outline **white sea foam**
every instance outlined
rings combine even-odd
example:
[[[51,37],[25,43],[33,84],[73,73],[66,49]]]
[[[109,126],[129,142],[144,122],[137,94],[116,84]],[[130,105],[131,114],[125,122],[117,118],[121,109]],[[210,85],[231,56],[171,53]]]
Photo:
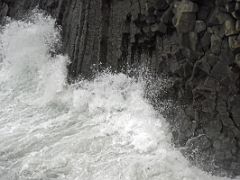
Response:
[[[163,117],[157,114],[144,98],[144,81],[138,81],[123,74],[102,73],[92,81],[83,80],[71,86],[66,84],[66,66],[68,58],[62,55],[51,56],[49,52],[53,51],[52,47],[59,43],[59,31],[54,27],[55,21],[51,18],[37,13],[27,21],[12,21],[5,26],[0,36],[1,45],[0,52],[1,56],[0,67],[0,180],[50,180],[54,179],[63,180],[166,180],[219,180],[228,178],[214,177],[205,173],[194,167],[191,167],[181,154],[171,146],[171,136],[168,130],[168,126]]]

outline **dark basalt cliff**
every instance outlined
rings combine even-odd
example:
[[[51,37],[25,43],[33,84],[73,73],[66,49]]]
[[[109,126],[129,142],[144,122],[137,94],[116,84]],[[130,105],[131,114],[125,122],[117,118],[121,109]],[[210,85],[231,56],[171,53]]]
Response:
[[[57,19],[57,23],[62,26],[63,44],[64,52],[68,53],[72,62],[69,66],[69,76],[74,79],[80,74],[87,76],[91,73],[91,65],[97,64],[103,67],[111,67],[115,70],[122,70],[138,64],[143,64],[149,68],[151,72],[157,75],[164,73],[173,79],[173,86],[171,90],[182,107],[170,120],[173,129],[174,141],[178,146],[183,147],[183,153],[193,161],[201,165],[203,169],[216,172],[227,172],[231,175],[240,175],[240,43],[240,0],[118,0],[0,0],[0,18],[5,16],[18,17],[29,9],[36,6],[47,11]]]

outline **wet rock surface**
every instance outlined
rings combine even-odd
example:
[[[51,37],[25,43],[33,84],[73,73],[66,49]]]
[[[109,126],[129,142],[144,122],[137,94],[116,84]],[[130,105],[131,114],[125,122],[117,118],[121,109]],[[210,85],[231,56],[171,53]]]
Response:
[[[6,16],[17,17],[37,5],[42,9],[46,10],[56,17],[58,24],[62,25],[63,45],[63,51],[69,54],[72,62],[69,66],[69,78],[74,79],[80,74],[87,76],[91,75],[91,66],[96,63],[99,68],[111,66],[113,70],[120,70],[125,71],[129,68],[142,64],[149,68],[151,72],[157,75],[166,74],[174,81],[170,93],[181,107],[179,111],[170,112],[168,117],[173,129],[173,140],[178,147],[185,147],[181,150],[192,162],[198,164],[205,170],[217,173],[226,172],[231,176],[240,175],[240,63],[240,2],[236,0],[129,0],[6,0],[0,0],[0,19]]]

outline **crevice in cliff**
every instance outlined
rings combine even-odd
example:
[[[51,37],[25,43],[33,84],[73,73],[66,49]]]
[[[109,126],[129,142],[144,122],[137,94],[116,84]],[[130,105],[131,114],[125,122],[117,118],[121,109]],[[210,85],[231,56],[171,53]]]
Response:
[[[218,102],[220,98],[219,99],[219,94],[220,93],[216,92],[215,104],[214,111],[214,118],[217,118],[218,114],[222,113],[218,111]],[[222,134],[224,131],[224,123],[220,118],[219,122],[220,120],[221,126],[220,133]]]
[[[86,12],[84,13],[85,17],[84,15],[84,20],[81,30],[81,34],[80,34],[78,42],[80,42],[80,41],[83,35],[84,38],[83,43],[83,48],[79,59],[79,56],[77,56],[77,75],[80,74],[83,67],[82,66],[86,52],[87,43],[89,30],[89,16],[90,6],[91,0],[88,0],[87,3],[86,7],[84,8],[86,8]],[[83,34],[84,32],[85,30],[85,34]],[[77,55],[79,54],[78,52]],[[78,48],[79,50],[79,47]]]
[[[101,32],[100,49],[99,56],[100,60],[100,64],[104,67],[106,66],[107,60],[108,47],[109,31],[110,20],[111,10],[111,6],[112,0],[102,0],[101,13],[102,11],[102,27]]]
[[[66,12],[67,13],[71,12],[66,10],[68,6],[68,3],[71,3],[71,0],[61,0],[59,4],[57,19],[56,22],[57,20],[57,24],[61,25],[62,27],[63,23],[64,16],[67,16]]]
[[[126,69],[128,64],[127,60],[129,53],[130,36],[130,24],[132,20],[132,16],[130,12],[126,17],[124,24],[125,31],[122,34],[121,51],[121,55],[118,60],[118,71],[124,71],[124,72],[128,69]]]
[[[83,32],[83,28],[85,23],[86,10],[85,12],[85,0],[83,0],[81,8],[81,13],[79,13],[79,24],[77,24],[76,31],[76,36],[72,45],[71,62],[71,64],[69,66],[69,74],[70,78],[76,78],[78,74],[77,75],[78,69],[78,58],[79,46],[81,38]],[[72,6],[71,11],[74,12],[76,10],[76,6],[77,2],[76,0]],[[68,38],[69,40],[71,39],[69,38]],[[72,23],[72,18],[71,21]]]
[[[232,113],[231,108],[229,104],[229,103],[226,102],[226,108],[227,106],[226,110],[227,108],[227,112],[229,116],[229,117],[237,130],[240,131],[240,128],[234,118]]]
[[[118,60],[118,67],[119,69],[117,70],[122,71],[126,71],[127,62],[128,52],[129,45],[130,39],[130,34],[128,33],[123,33],[122,36],[121,51],[122,52],[120,58]]]
[[[141,15],[142,13],[142,9],[140,0],[138,0],[139,12]]]

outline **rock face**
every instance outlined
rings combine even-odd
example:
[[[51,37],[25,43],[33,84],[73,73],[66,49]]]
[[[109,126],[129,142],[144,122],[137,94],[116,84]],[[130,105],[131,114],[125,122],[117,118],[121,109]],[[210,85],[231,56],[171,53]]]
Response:
[[[0,0],[0,20],[5,16],[18,17],[23,13],[37,5],[56,17],[58,24],[62,25],[63,45],[63,51],[69,54],[72,62],[69,66],[69,77],[73,79],[80,74],[87,76],[91,75],[91,68],[94,63],[99,67],[110,67],[114,70],[123,70],[141,64],[149,67],[150,71],[157,75],[164,73],[173,79],[173,86],[171,90],[182,107],[173,117],[169,118],[173,129],[174,141],[177,146],[185,147],[183,153],[193,161],[201,165],[203,169],[216,172],[226,172],[231,176],[240,175],[240,64],[240,0],[106,0]]]

